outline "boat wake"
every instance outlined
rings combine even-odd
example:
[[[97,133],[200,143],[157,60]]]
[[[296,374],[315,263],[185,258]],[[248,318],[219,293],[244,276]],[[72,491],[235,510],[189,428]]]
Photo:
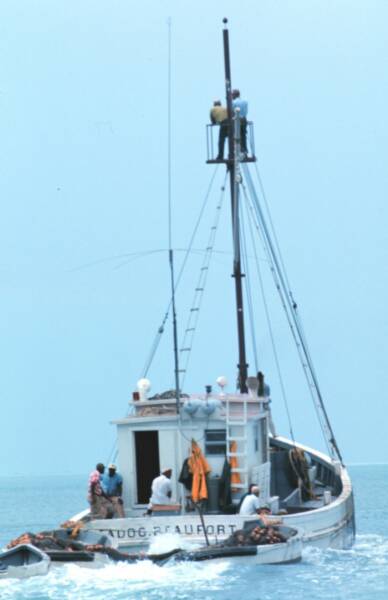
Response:
[[[195,544],[186,538],[178,534],[167,533],[160,535],[156,536],[151,543],[148,552],[151,554],[163,554],[173,550],[177,548],[185,550],[192,550],[198,548],[202,544]],[[206,542],[204,541],[202,545]]]
[[[312,547],[304,551],[303,560],[291,583],[291,587],[298,589],[308,586],[311,596],[318,600],[338,597],[342,600],[355,600],[369,598],[373,589],[373,600],[384,600],[388,596],[386,591],[388,572],[388,538],[378,535],[367,534],[357,536],[355,545],[349,550],[336,550],[330,549],[323,551]],[[309,598],[308,594],[301,598]]]
[[[300,600],[332,600],[337,598],[343,600],[365,600],[373,589],[373,600],[386,600],[386,589],[388,578],[388,537],[370,535],[359,535],[352,550],[321,550],[313,548],[304,549],[302,562],[294,565],[272,566],[245,566],[238,563],[238,570],[232,560],[200,563],[178,563],[161,567],[148,561],[143,561],[135,564],[115,563],[96,568],[70,564],[52,567],[48,575],[44,577],[36,577],[26,580],[5,580],[0,582],[0,600],[51,600],[59,598],[66,600],[135,600],[195,599],[208,600],[230,600],[242,597],[246,600],[287,600],[291,597]],[[174,535],[157,537],[152,550],[163,551],[170,548],[177,542]]]
[[[106,565],[99,568],[89,568],[71,564],[53,567],[46,577],[34,577],[24,581],[10,580],[0,582],[0,599],[5,600],[42,600],[58,598],[84,600],[102,598],[112,600],[150,598],[187,598],[192,594],[197,592],[202,598],[206,599],[206,592],[221,590],[225,583],[224,573],[228,568],[228,563],[222,564],[209,563],[205,565],[197,563],[187,563],[162,567],[156,565],[148,561],[143,561],[135,564],[118,563]]]

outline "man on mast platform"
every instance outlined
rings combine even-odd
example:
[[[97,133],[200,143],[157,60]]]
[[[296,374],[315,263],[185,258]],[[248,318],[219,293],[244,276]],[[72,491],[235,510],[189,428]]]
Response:
[[[247,142],[246,138],[247,134],[247,122],[248,106],[248,102],[240,97],[240,92],[237,88],[232,91],[232,104],[234,111],[239,110],[240,121],[241,133],[241,152],[247,156]]]
[[[222,106],[221,101],[216,99],[210,112],[210,118],[212,125],[219,125],[218,154],[216,160],[224,160],[224,152],[225,140],[228,135],[228,116],[226,107]]]

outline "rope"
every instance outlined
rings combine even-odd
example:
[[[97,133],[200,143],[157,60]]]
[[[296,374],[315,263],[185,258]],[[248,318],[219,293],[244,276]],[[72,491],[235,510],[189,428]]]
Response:
[[[321,416],[315,401],[313,386],[310,380],[307,368],[308,366],[303,357],[303,351],[288,308],[287,298],[284,294],[284,290],[281,284],[281,274],[279,274],[276,268],[276,263],[271,253],[271,249],[265,234],[264,224],[262,218],[262,213],[258,212],[257,217],[257,224],[264,248],[268,258],[271,272],[273,276],[278,293],[292,334],[294,339],[301,362],[303,368],[310,393],[315,407],[318,420],[321,428],[328,452],[330,453],[330,449]],[[253,198],[258,202],[257,197],[255,198],[253,188]],[[257,206],[254,203],[254,206],[257,210]]]
[[[271,344],[277,372],[281,390],[281,394],[285,408],[287,417],[290,434],[290,437],[295,445],[295,439],[289,405],[281,370],[279,358],[276,345],[267,301],[258,257],[254,234],[252,227],[252,221],[256,226],[258,233],[259,233],[258,225],[256,223],[252,205],[249,200],[245,186],[242,185],[245,200],[251,213],[252,220],[248,219],[252,245],[254,253],[256,267],[261,293]]]
[[[255,372],[257,373],[259,369],[258,366],[258,360],[254,315],[252,297],[252,293],[250,281],[249,263],[248,258],[244,222],[244,216],[243,205],[241,205],[241,221],[242,225],[241,229],[242,235],[242,256],[243,270],[246,274],[245,282],[246,286],[246,292],[248,304],[248,310],[250,326],[250,330],[252,341],[253,355],[254,353]]]
[[[129,253],[125,253],[118,255],[107,257],[86,263],[73,268],[67,272],[74,272],[89,268],[100,264],[113,261],[127,257],[131,257],[124,263],[114,268],[118,268],[123,265],[148,255],[165,251],[164,249],[157,249],[153,250],[149,250]]]
[[[312,398],[316,411],[318,420],[322,430],[329,454],[333,457],[334,450],[342,463],[342,458],[334,437],[323,402],[320,392],[314,369],[310,360],[309,352],[304,342],[303,332],[298,328],[298,320],[295,316],[294,312],[295,308],[287,289],[284,275],[280,266],[278,258],[271,240],[261,207],[252,182],[249,171],[243,165],[246,178],[253,202],[265,249],[270,263],[271,269],[286,315],[292,334],[294,338]]]
[[[304,489],[308,494],[311,499],[315,498],[312,487],[309,477],[308,472],[308,464],[303,451],[295,445],[294,448],[290,449],[288,453],[289,460],[292,468],[297,478],[299,487]],[[294,458],[295,454],[298,456],[301,464],[301,471],[299,471]],[[305,468],[305,472],[303,469],[302,462]],[[308,481],[306,486],[305,479]]]
[[[289,291],[291,288],[288,279],[287,274],[280,247],[274,226],[271,214],[264,187],[260,174],[257,163],[256,161],[254,164],[257,177],[260,189],[263,199],[272,233],[279,259],[284,275],[287,285]]]
[[[224,198],[225,194],[226,174],[221,189],[219,200],[216,206],[216,213],[211,227],[203,261],[195,289],[192,303],[188,318],[186,327],[180,350],[180,354],[185,357],[182,361],[182,390],[186,378],[188,366],[190,359],[199,318],[200,312],[205,290],[217,232]]]
[[[206,206],[211,192],[218,168],[218,165],[212,176],[195,225],[190,240],[189,245],[186,251],[182,264],[175,282],[175,292],[177,291],[189,256]],[[164,327],[168,318],[172,302],[172,299],[170,298],[161,323],[158,329],[151,347],[151,350],[143,368],[141,377],[146,377],[151,366],[159,345],[162,335],[164,331]]]

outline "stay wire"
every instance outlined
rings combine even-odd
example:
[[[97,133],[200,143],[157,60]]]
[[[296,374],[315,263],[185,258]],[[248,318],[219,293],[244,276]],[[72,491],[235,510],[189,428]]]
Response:
[[[165,251],[165,249],[161,248],[163,249],[158,249],[141,251],[128,253],[124,253],[95,260],[72,268],[67,271],[70,272],[74,272],[90,268],[91,267],[125,258],[129,259],[124,263],[120,264],[118,268],[124,264],[125,264],[152,254]]]
[[[333,451],[335,450],[342,463],[341,455],[335,441],[319,389],[318,383],[310,366],[308,358],[293,310],[293,306],[287,290],[283,274],[279,266],[279,262],[269,234],[261,207],[251,179],[249,171],[246,169],[244,170],[248,186],[257,215],[257,221],[261,231],[265,249],[270,262],[271,270],[275,280],[275,284],[280,296],[291,331],[294,338],[306,378],[316,411],[318,420],[321,426],[322,430],[329,454],[333,457]],[[314,392],[318,395],[316,399]]]
[[[308,345],[300,315],[298,311],[298,305],[294,298],[288,278],[279,243],[277,237],[264,187],[257,163],[255,163],[255,170],[259,185],[266,209],[267,214],[278,255],[284,279],[287,285],[286,291],[292,307],[293,317],[300,336],[302,345],[308,362],[314,384],[317,393],[320,406],[329,434],[330,443],[343,464],[342,456],[338,446],[331,426],[323,399],[320,390],[317,376]]]
[[[199,278],[195,289],[194,296],[180,350],[181,354],[185,351],[186,355],[186,359],[181,361],[185,368],[182,371],[182,389],[185,382],[195,336],[198,324],[200,312],[210,268],[211,261],[213,257],[215,242],[225,195],[226,181],[227,175],[226,173],[221,189],[219,198],[216,205],[216,210],[210,231],[204,258],[201,266]]]
[[[182,264],[175,282],[175,292],[177,291],[190,254],[207,204],[218,170],[218,165],[212,175],[195,225],[190,238],[189,245],[187,248]],[[147,359],[142,370],[142,377],[146,377],[151,366],[159,345],[161,337],[164,332],[164,327],[167,321],[169,315],[172,302],[172,299],[170,298],[161,323],[156,334]]]
[[[278,240],[271,213],[264,186],[257,162],[254,165],[257,178],[264,203],[273,238],[275,242],[276,249],[279,257],[279,262],[281,266],[284,279],[287,285],[287,292],[290,299],[300,333],[306,353],[307,358],[315,380],[317,380],[317,377],[308,345],[301,318],[298,310],[298,306],[292,292],[281,250]],[[338,447],[336,452],[339,452]],[[335,439],[334,444],[336,445]]]
[[[297,309],[297,303],[294,298],[291,288],[281,250],[278,240],[271,213],[264,186],[257,163],[255,163],[255,170],[261,193],[267,213],[268,219],[278,255],[284,278],[287,285],[287,291],[291,301],[296,316],[298,320],[299,325],[304,342],[304,344],[312,366],[312,361],[302,323],[300,315]]]
[[[292,318],[288,308],[287,295],[281,285],[279,275],[276,269],[276,264],[273,260],[270,247],[265,232],[265,225],[261,219],[262,215],[259,211],[257,217],[257,221],[264,248],[269,260],[270,267],[281,301],[290,329],[296,345],[308,386],[313,402],[316,411],[317,417],[323,433],[323,438],[326,444],[327,449],[330,455],[330,448],[328,444],[328,440],[325,434],[325,430],[321,415],[316,404],[313,390],[313,386],[309,378],[307,368],[308,367],[303,358],[302,348],[297,333],[296,329],[294,326]],[[254,206],[258,207],[254,202]],[[254,197],[253,192],[252,195]]]
[[[241,234],[243,267],[243,271],[246,273],[245,282],[246,293],[248,304],[248,310],[250,326],[250,331],[252,340],[252,344],[256,374],[258,373],[259,367],[256,337],[255,330],[255,324],[252,295],[251,283],[247,247],[244,222],[245,224],[244,213],[244,205],[240,203]]]
[[[288,290],[292,299],[291,289],[286,270],[277,236],[272,217],[270,210],[269,205],[263,183],[257,163],[256,161],[254,164],[255,170],[261,193],[263,199],[267,214],[273,238],[275,242],[276,249],[279,257],[279,261],[281,265],[287,285]]]
[[[295,445],[295,437],[293,429],[291,414],[281,369],[279,357],[277,349],[267,300],[260,266],[260,262],[257,254],[257,250],[253,228],[252,221],[254,222],[257,229],[258,227],[253,208],[248,196],[245,186],[243,186],[244,198],[251,215],[252,219],[248,219],[248,223],[251,239],[251,244],[253,249],[257,274],[259,282],[263,305],[266,317],[268,330],[271,342],[272,350],[279,381],[283,403],[285,407],[291,439]]]

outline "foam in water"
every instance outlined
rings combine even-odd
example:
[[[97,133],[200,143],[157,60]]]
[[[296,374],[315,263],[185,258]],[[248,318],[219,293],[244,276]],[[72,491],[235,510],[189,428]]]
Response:
[[[0,581],[0,600],[235,600],[239,598],[246,600],[312,600],[387,600],[388,568],[388,537],[369,534],[357,537],[355,547],[349,551],[309,549],[304,550],[302,562],[296,565],[270,566],[248,566],[227,561],[170,564],[162,567],[145,560],[135,564],[117,563],[95,568],[68,564],[52,568],[46,577],[37,577],[24,581]],[[160,551],[168,546],[166,542],[176,544],[176,536],[170,536],[155,540],[154,550]]]
[[[143,598],[142,594],[147,593],[147,598],[169,597],[171,591],[179,589],[183,594],[191,591],[212,590],[222,589],[223,583],[222,575],[227,568],[227,564],[208,563],[205,565],[197,563],[185,563],[164,567],[160,567],[148,561],[142,561],[135,564],[118,563],[109,565],[96,569],[83,567],[71,564],[52,568],[46,577],[35,577],[24,581],[10,580],[0,582],[0,600],[12,600],[68,599],[87,600],[91,598],[107,598],[111,600],[123,598]]]
[[[197,548],[202,544],[195,544],[184,538],[178,534],[167,533],[156,536],[151,543],[148,552],[151,554],[162,554],[178,548],[187,550]]]

